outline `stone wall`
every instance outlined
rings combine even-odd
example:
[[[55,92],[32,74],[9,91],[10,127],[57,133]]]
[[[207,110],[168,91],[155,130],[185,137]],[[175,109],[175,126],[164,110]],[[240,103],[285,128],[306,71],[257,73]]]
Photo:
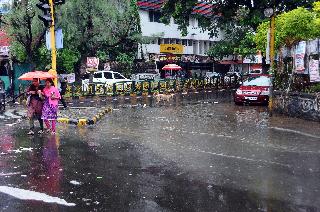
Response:
[[[318,94],[295,93],[291,92],[288,93],[284,92],[275,91],[274,93],[273,106],[273,111],[279,113],[285,114],[289,116],[301,118],[309,120],[318,121],[320,122],[320,93]]]

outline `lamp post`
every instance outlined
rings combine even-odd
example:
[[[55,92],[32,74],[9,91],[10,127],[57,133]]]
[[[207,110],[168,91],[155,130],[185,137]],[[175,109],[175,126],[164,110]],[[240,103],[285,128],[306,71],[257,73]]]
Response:
[[[275,18],[274,9],[272,8],[268,8],[264,10],[264,15],[269,18],[271,18],[270,21],[270,38],[269,47],[270,65],[271,69],[273,69],[274,63],[274,59],[275,53],[274,49],[275,45]]]
[[[269,111],[269,115],[272,116],[273,99],[274,77],[274,71],[275,73],[274,66],[274,61],[275,53],[274,49],[275,45],[275,16],[274,9],[272,8],[266,8],[264,11],[264,15],[269,18],[270,18],[270,30],[268,34],[270,36],[269,39],[269,51],[270,67],[270,71],[273,76],[272,77],[272,83],[269,92],[269,102],[268,107]]]

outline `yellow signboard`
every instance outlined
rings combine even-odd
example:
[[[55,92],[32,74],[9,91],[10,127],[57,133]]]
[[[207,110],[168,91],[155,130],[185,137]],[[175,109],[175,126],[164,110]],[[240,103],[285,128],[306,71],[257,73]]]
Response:
[[[168,53],[179,54],[183,54],[183,45],[179,44],[160,44],[160,53]]]

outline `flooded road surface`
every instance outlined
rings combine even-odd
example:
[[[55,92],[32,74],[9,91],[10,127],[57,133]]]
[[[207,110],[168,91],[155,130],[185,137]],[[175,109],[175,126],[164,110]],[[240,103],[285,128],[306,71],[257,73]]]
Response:
[[[235,106],[227,101],[201,101],[197,103],[156,107],[118,107],[94,127],[80,128],[59,124],[59,134],[54,136],[48,135],[29,137],[25,136],[27,125],[23,122],[13,125],[0,123],[1,143],[0,166],[0,211],[192,211],[320,211],[320,127],[318,123],[277,116],[269,117],[266,107],[246,106]]]

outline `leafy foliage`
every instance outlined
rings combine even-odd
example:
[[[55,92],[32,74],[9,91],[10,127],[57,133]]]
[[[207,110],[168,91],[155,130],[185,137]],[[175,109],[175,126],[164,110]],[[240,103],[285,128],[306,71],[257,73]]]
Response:
[[[23,0],[21,1],[15,2],[14,7],[11,12],[6,15],[2,21],[5,25],[6,30],[8,34],[11,38],[12,43],[11,50],[13,55],[13,59],[22,62],[33,62],[33,60],[38,53],[38,51],[42,44],[45,33],[45,30],[37,16],[41,12],[35,9],[36,0]]]
[[[276,0],[278,1],[270,0],[212,0],[208,2],[214,4],[212,17],[194,16],[199,19],[199,23],[202,28],[210,31],[210,36],[216,36],[221,29],[225,35],[225,39],[219,42],[211,48],[218,48],[217,50],[213,49],[209,50],[209,55],[220,58],[231,52],[245,56],[256,52],[255,44],[253,34],[261,23],[266,19],[263,13],[264,9],[268,7],[275,7],[277,12],[289,11],[300,6],[311,7],[315,0]],[[175,22],[179,24],[179,27],[186,35],[187,31],[189,17],[192,16],[192,8],[199,2],[195,0],[171,0],[166,2],[165,6],[163,8],[164,19],[168,19],[171,15],[175,20]]]
[[[68,46],[75,48],[83,55],[88,56],[96,56],[98,51],[108,51],[112,48],[125,44],[129,45],[133,42],[136,42],[140,34],[140,26],[139,17],[137,13],[137,8],[134,0],[128,1],[112,1],[98,0],[94,1],[80,0],[76,0],[72,1],[68,1],[61,9],[62,16],[60,24],[65,32],[65,39]]]
[[[133,54],[123,53],[119,53],[116,59],[116,62],[117,60],[119,66],[122,70],[125,75],[129,76],[133,68],[135,56]]]
[[[300,7],[289,12],[285,12],[277,16],[275,26],[276,24],[275,35],[275,48],[278,49],[282,46],[286,45],[286,46],[290,47],[302,40],[307,40],[315,38],[320,36],[319,25],[320,22],[318,18],[316,18],[316,13]],[[267,33],[269,26],[269,22],[263,22],[258,26],[256,35],[254,40],[255,40],[258,49],[264,51],[266,47],[267,43]]]
[[[104,61],[108,58],[110,53],[115,59],[120,52],[135,52],[137,44],[141,36],[140,22],[136,0],[114,0],[110,1],[100,0],[93,1],[81,0],[68,1],[63,5],[55,7],[56,11],[56,27],[62,28],[64,36],[64,49],[58,50],[57,54],[58,70],[63,70],[67,72],[73,72],[75,65],[81,65],[87,56],[104,56]],[[5,17],[4,21],[8,32],[13,42],[11,50],[15,58],[19,62],[25,62],[34,63],[39,68],[44,68],[50,61],[50,51],[46,50],[44,44],[44,37],[46,30],[42,23],[37,17],[41,12],[35,5],[39,0],[23,0],[16,1],[13,10]]]

